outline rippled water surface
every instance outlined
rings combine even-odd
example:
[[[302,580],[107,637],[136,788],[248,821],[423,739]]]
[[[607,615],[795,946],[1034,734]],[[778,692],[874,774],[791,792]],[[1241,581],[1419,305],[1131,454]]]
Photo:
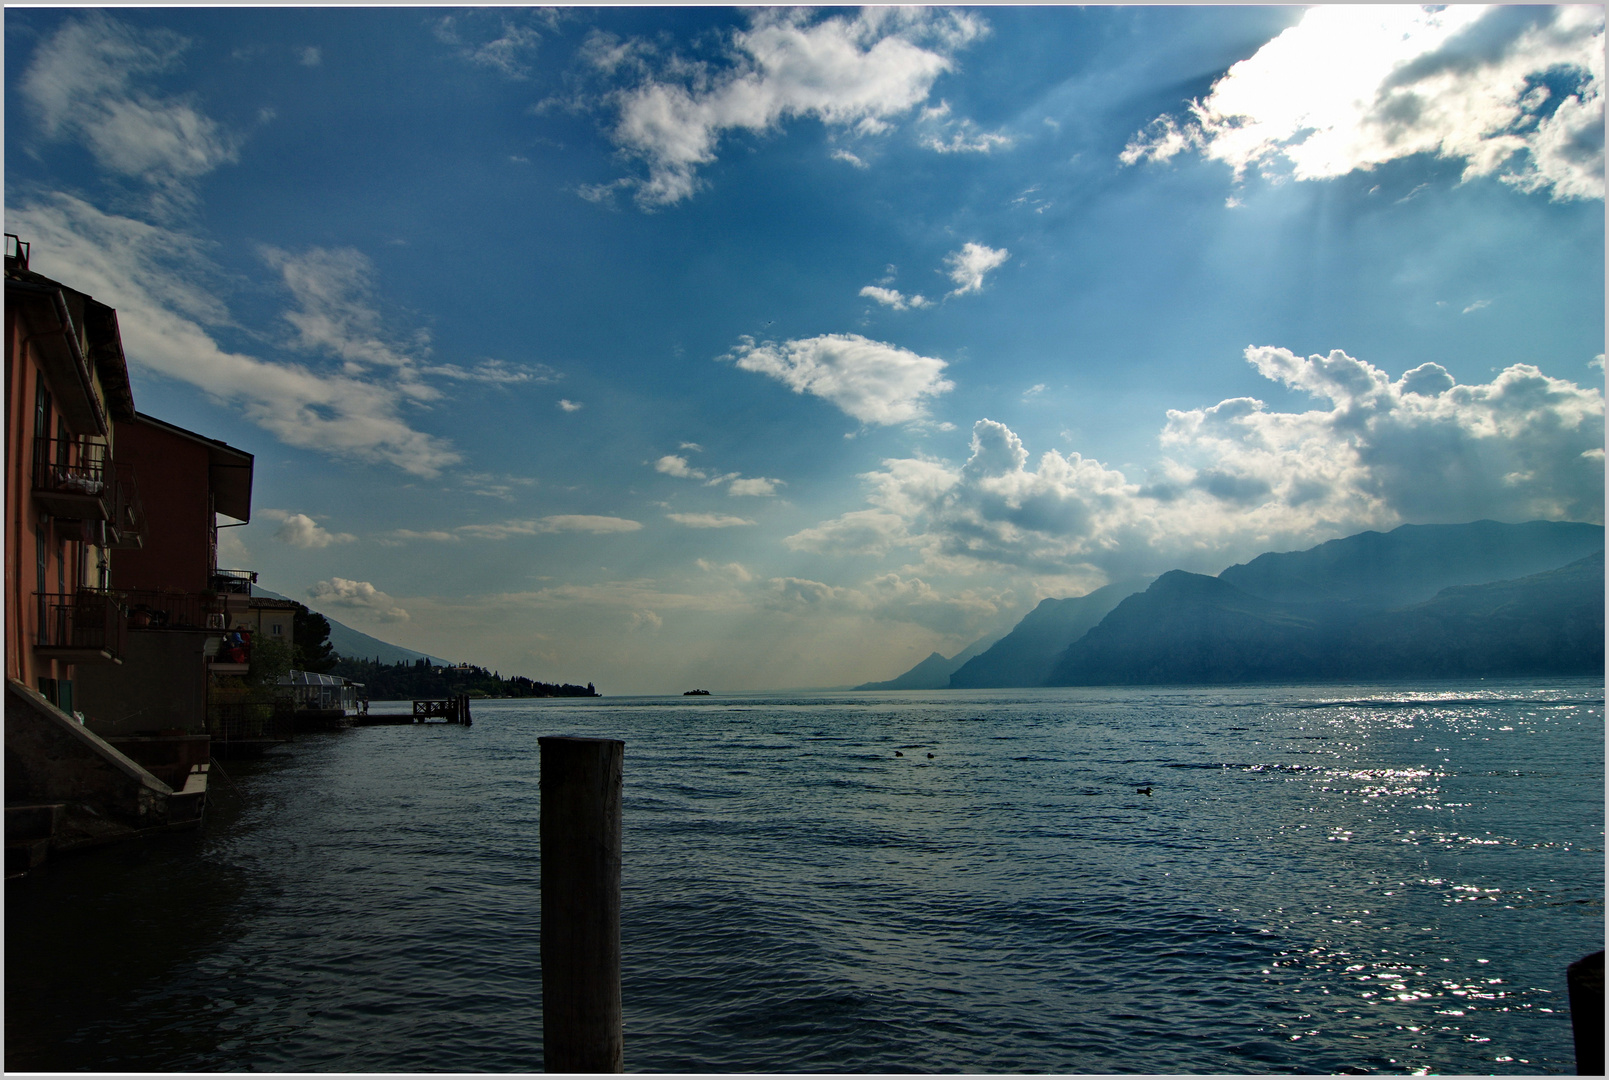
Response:
[[[625,739],[624,989],[627,1069],[690,1071],[1376,1072],[1573,1072],[1565,965],[1603,945],[1604,708],[1601,683],[1379,687],[990,691],[476,703],[474,727],[374,727],[306,737],[257,763],[225,764],[204,831],[68,857],[7,886],[5,1066],[10,1070],[533,1071],[541,1069],[537,737],[553,733]]]

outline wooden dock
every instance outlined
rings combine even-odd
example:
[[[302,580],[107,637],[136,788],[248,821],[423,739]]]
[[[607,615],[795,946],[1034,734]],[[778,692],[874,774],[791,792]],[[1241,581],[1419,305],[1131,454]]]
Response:
[[[350,722],[357,726],[396,725],[427,723],[443,723],[470,726],[472,722],[468,694],[461,694],[447,699],[414,699],[410,713],[363,713],[350,717]]]

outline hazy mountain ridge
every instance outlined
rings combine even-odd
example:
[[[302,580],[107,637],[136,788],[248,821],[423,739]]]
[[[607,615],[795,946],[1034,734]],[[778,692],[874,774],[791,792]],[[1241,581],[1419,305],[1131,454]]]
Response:
[[[1483,520],[1459,525],[1408,525],[1386,532],[1363,532],[1294,552],[1266,553],[1213,577],[1176,570],[1162,575],[1141,593],[1137,583],[1115,583],[1082,597],[1044,600],[1006,635],[971,660],[946,660],[936,653],[894,681],[864,684],[860,689],[1239,682],[1575,673],[1603,670],[1603,527],[1586,523],[1541,521],[1512,524]],[[948,684],[933,682],[949,666]]]
[[[1539,521],[1511,524],[1482,520],[1460,525],[1405,525],[1385,533],[1369,531],[1329,541],[1301,551],[1263,554],[1245,563],[1231,566],[1216,576],[1249,594],[1276,601],[1313,602],[1324,600],[1349,601],[1376,606],[1399,607],[1429,599],[1446,587],[1520,578],[1566,565],[1604,548],[1603,527],[1577,522]]]
[[[952,673],[1000,640],[995,633],[981,638],[952,657],[946,658],[936,651],[913,667],[891,680],[864,683],[851,688],[856,691],[871,690],[910,690],[943,689],[949,686]]]
[[[985,651],[957,667],[949,677],[949,688],[989,688],[1044,685],[1063,650],[1095,626],[1126,597],[1147,587],[1151,579],[1140,578],[1110,584],[1083,596],[1059,599],[1047,598],[1034,608],[1014,628]]]

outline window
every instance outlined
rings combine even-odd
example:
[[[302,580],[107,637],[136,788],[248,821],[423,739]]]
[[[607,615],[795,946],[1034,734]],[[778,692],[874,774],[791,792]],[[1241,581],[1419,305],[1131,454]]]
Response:
[[[282,624],[271,624],[271,634],[274,636],[282,636]]]

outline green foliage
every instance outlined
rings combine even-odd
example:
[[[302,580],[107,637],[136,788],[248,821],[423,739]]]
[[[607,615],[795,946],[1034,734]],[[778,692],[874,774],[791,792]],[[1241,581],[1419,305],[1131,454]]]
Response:
[[[272,691],[277,685],[277,680],[293,667],[293,647],[280,638],[275,638],[262,634],[256,634],[252,645],[249,684],[253,687]]]
[[[325,616],[309,609],[298,603],[293,618],[293,635],[295,643],[295,651],[291,666],[299,670],[327,674],[332,672],[339,658],[329,641],[330,625]]]
[[[372,660],[338,657],[329,673],[364,684],[366,696],[371,700],[403,700],[450,697],[461,693],[476,697],[577,697],[600,696],[593,685],[555,684],[541,683],[522,676],[504,679],[494,672],[472,665],[461,668],[439,668],[422,661],[386,665]]]

